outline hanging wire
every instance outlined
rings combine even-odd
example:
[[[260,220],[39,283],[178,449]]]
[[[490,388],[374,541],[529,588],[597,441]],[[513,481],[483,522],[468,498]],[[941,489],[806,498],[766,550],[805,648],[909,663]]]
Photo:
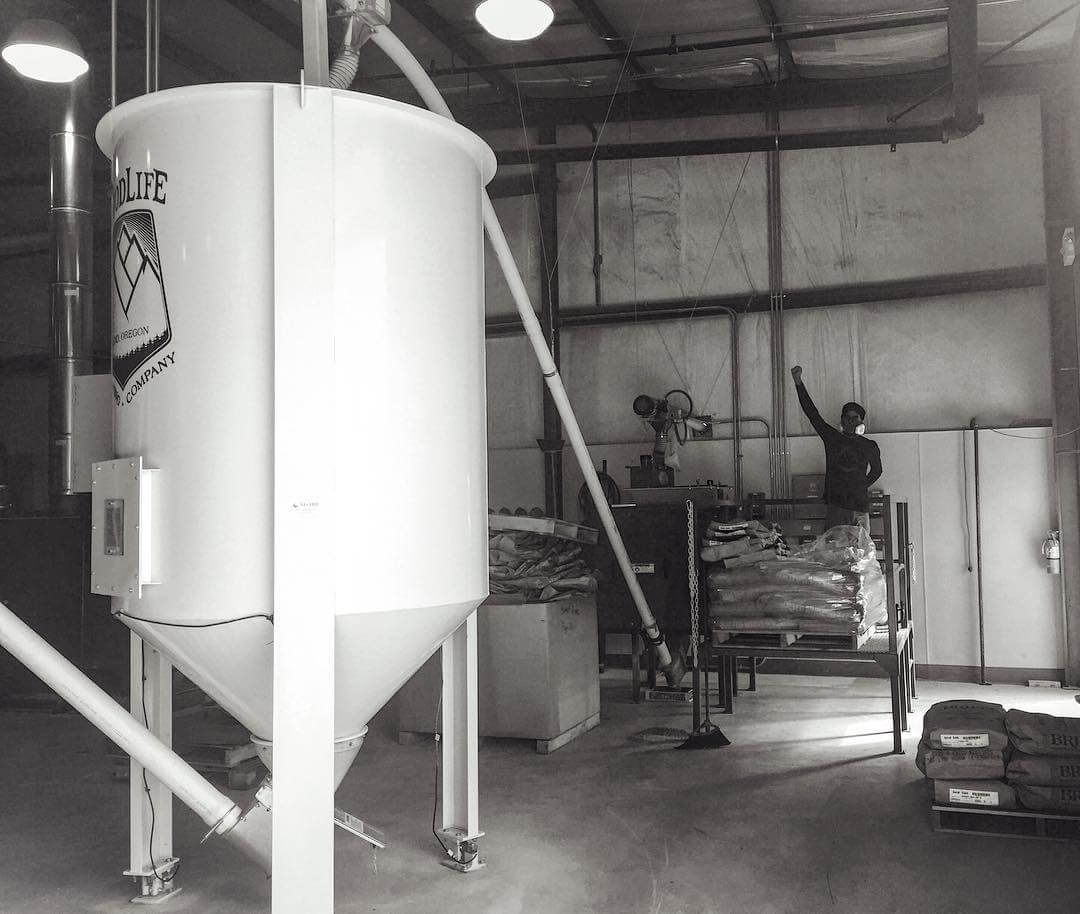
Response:
[[[540,212],[539,199],[535,173],[531,157],[531,149],[521,93],[520,83],[515,59],[513,66],[513,73],[518,106],[522,128],[522,134],[525,150],[536,217],[541,250],[542,262],[547,266],[547,258],[542,221]]]
[[[711,270],[730,219],[750,161],[753,154],[752,152],[747,154],[733,194],[720,229],[718,236],[704,274],[688,320],[692,321],[702,298]]]
[[[1080,6],[1080,2],[1074,2],[1050,16],[993,52],[976,64],[976,70],[983,68],[992,60],[1001,55],[1044,28],[1065,14]],[[950,80],[932,90],[924,96],[899,112],[888,116],[887,121],[892,124],[896,124],[901,119],[927,102],[952,85]]]
[[[1067,437],[1080,431],[1080,427],[1069,431],[1060,433],[1052,433],[1048,435],[1023,435],[1001,431],[993,428],[986,428],[982,429],[1004,437],[1015,438],[1023,440],[1048,440]]]
[[[555,253],[555,257],[547,278],[549,284],[558,265],[562,247],[576,214],[586,182],[586,177],[591,174],[591,166],[594,161],[606,127],[609,122],[612,110],[629,63],[640,26],[651,0],[642,0],[641,9],[620,68],[619,75],[607,106],[603,120],[597,132],[596,139],[593,144],[592,151],[578,188],[570,214],[567,228],[559,239],[558,249]]]

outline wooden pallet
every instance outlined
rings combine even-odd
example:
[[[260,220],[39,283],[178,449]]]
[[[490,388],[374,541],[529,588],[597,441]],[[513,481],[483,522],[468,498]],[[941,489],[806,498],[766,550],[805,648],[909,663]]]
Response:
[[[559,519],[546,517],[540,518],[514,515],[488,514],[488,530],[523,532],[556,537],[582,543],[593,544],[598,543],[598,530],[583,525],[570,523]]]
[[[215,765],[206,765],[192,762],[193,767],[209,779],[232,790],[248,790],[257,785],[268,772],[257,758],[249,758],[233,766]],[[112,755],[113,765],[111,776],[113,780],[127,782],[130,777],[130,766],[128,756],[122,755]]]
[[[934,830],[938,832],[1073,841],[1080,840],[1080,816],[1044,813],[1027,810],[1006,810],[985,808],[961,807],[931,804],[931,817]]]
[[[529,740],[535,742],[535,749],[538,754],[550,754],[580,736],[599,725],[601,714],[597,713],[565,731],[553,737]],[[412,745],[418,742],[429,740],[433,737],[431,732],[406,730],[399,730],[398,735],[398,744],[403,745]],[[481,742],[491,738],[502,738],[515,739],[520,737],[497,737],[481,735]]]
[[[858,650],[876,631],[872,627],[866,630],[850,633],[795,631],[756,632],[740,630],[711,629],[713,646],[736,646],[780,648],[795,646],[812,648]]]

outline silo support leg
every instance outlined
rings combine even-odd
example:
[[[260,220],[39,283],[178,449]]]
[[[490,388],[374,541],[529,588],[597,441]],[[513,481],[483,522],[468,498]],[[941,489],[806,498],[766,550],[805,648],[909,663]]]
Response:
[[[448,853],[443,865],[461,872],[470,872],[484,865],[478,850],[478,840],[484,834],[479,828],[478,799],[478,716],[477,693],[477,618],[475,610],[465,622],[443,645],[441,650],[443,682],[442,689],[442,842]]]
[[[177,895],[181,890],[173,884],[173,876],[179,861],[173,854],[172,793],[156,776],[132,758],[130,762],[130,867],[124,874],[135,878],[140,893],[131,900],[135,903],[158,903]],[[132,632],[130,636],[130,711],[137,720],[144,723],[149,731],[167,746],[172,746],[172,665],[157,651]]]

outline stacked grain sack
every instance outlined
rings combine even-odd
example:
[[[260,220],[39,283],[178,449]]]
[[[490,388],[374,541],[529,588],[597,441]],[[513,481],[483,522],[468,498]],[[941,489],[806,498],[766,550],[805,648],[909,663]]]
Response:
[[[706,575],[710,620],[715,642],[723,639],[720,633],[745,632],[797,632],[825,634],[851,634],[864,631],[887,617],[886,586],[870,536],[861,527],[837,526],[790,556],[776,554],[777,545],[770,546],[768,556],[761,551],[724,558]],[[701,557],[707,562],[718,560],[718,547],[705,545]]]
[[[1033,713],[1014,709],[1005,714],[1005,723],[1014,748],[1006,773],[1009,782],[1015,789],[1021,805],[1033,811],[1080,814],[1080,719]]]
[[[711,563],[721,563],[727,569],[745,566],[766,559],[786,555],[788,550],[779,526],[767,526],[756,520],[724,522],[714,520],[709,523],[702,541],[702,560]]]
[[[1010,748],[1005,709],[1001,705],[975,700],[949,700],[936,703],[925,713],[922,738],[918,748],[916,764],[929,781],[935,803],[945,805],[991,807],[1011,810],[1017,806],[1016,791],[1004,781]]]

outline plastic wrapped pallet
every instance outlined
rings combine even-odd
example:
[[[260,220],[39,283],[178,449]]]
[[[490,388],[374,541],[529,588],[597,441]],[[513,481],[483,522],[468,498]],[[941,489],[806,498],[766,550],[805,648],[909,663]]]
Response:
[[[866,531],[859,527],[839,526],[831,529],[791,557],[776,557],[744,564],[736,568],[713,569],[707,577],[710,617],[726,621],[758,619],[787,620],[788,625],[770,624],[761,631],[798,631],[801,623],[813,622],[815,631],[849,632],[869,627],[887,619],[887,586],[877,560],[874,545]],[[752,630],[743,625],[731,625],[732,630]]]
[[[1005,724],[1009,735],[1016,748],[1029,755],[1053,756],[1080,756],[1080,718],[1064,717],[1028,712],[1014,709],[1005,714]]]
[[[925,740],[919,743],[915,764],[926,777],[937,780],[974,779],[979,780],[1000,779],[1005,777],[1006,769],[1005,751],[1000,749],[980,748],[958,749],[943,749],[931,747]]]
[[[710,617],[715,619],[755,617],[800,620],[813,620],[828,623],[837,623],[846,628],[857,626],[865,620],[865,609],[854,600],[846,600],[820,595],[812,591],[793,590],[785,592],[775,592],[763,594],[754,599],[740,602],[710,602]]]
[[[1005,775],[1009,781],[1015,784],[1070,787],[1080,787],[1080,756],[1038,756],[1016,751],[1011,755]]]
[[[1015,784],[1015,789],[1020,803],[1027,809],[1040,812],[1058,812],[1068,814],[1080,814],[1080,787],[1046,786],[1022,784]]]
[[[1017,791],[1011,786],[1003,781],[990,779],[958,779],[954,780],[935,780],[931,782],[934,802],[940,805],[965,806],[1010,809],[1017,809]]]
[[[1004,750],[1009,744],[1009,733],[1006,727],[1006,713],[1002,705],[975,700],[949,700],[936,703],[925,713],[923,721],[923,739],[930,747],[938,749],[986,749]]]

